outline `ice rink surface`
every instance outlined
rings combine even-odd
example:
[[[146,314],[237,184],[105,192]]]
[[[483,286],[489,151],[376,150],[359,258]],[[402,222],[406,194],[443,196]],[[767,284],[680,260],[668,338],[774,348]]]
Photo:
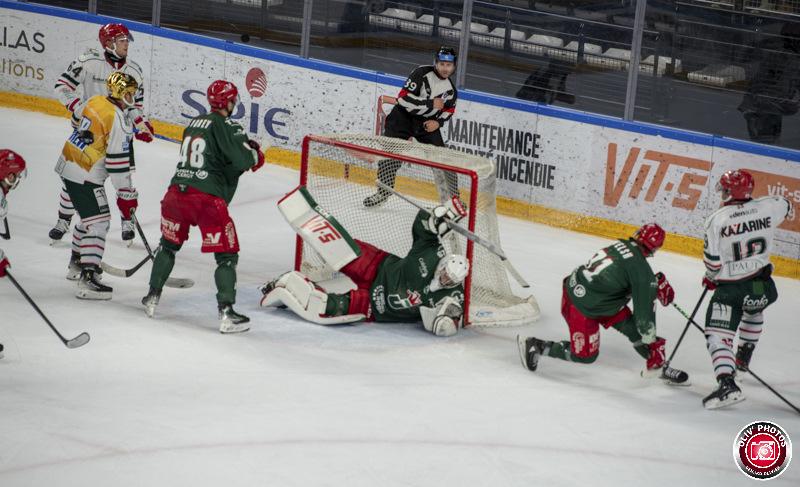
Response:
[[[0,241],[12,264],[12,272],[66,337],[88,330],[92,341],[81,349],[66,350],[6,278],[0,280],[0,340],[7,348],[0,366],[0,486],[496,486],[726,486],[755,484],[739,472],[732,459],[733,438],[748,422],[764,419],[778,422],[800,448],[800,417],[749,376],[739,381],[748,400],[727,410],[705,411],[699,402],[715,385],[702,334],[690,329],[672,364],[691,373],[693,386],[679,389],[638,377],[643,363],[623,336],[611,330],[602,331],[600,359],[589,366],[544,359],[535,375],[521,367],[514,338],[517,332],[564,340],[568,332],[559,312],[561,279],[605,244],[607,240],[502,217],[499,224],[503,245],[510,258],[532,284],[543,314],[536,326],[507,329],[468,329],[449,339],[438,338],[411,324],[322,327],[300,321],[286,312],[260,310],[258,285],[291,267],[295,237],[274,204],[298,182],[298,172],[269,165],[256,174],[244,174],[231,208],[241,240],[237,310],[252,317],[251,332],[227,337],[217,333],[213,256],[200,254],[197,230],[178,256],[173,276],[193,278],[197,284],[188,290],[165,289],[155,320],[146,318],[139,300],[146,293],[149,265],[129,279],[104,278],[115,289],[111,302],[84,302],[74,298],[74,283],[64,280],[70,246],[48,246],[47,232],[55,222],[60,181],[52,169],[69,130],[68,120],[0,108],[0,147],[16,149],[29,163],[29,177],[9,196],[11,241]],[[765,330],[753,360],[753,369],[791,400],[800,404],[800,282],[776,277],[780,300],[765,312]],[[177,163],[178,144],[159,140],[136,146],[139,216],[152,245],[159,236],[159,202]],[[691,310],[700,295],[701,260],[662,251],[650,263],[669,277],[682,308]],[[105,260],[127,268],[146,254],[138,239],[132,249],[122,246],[115,207]],[[658,307],[659,334],[667,337],[668,354],[686,322],[675,309]],[[800,458],[769,485],[800,486]]]

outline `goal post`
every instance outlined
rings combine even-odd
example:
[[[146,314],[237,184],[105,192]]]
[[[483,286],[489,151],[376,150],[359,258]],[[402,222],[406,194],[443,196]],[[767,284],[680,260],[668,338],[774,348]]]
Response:
[[[369,243],[400,257],[406,256],[413,240],[411,230],[418,209],[397,196],[390,196],[382,205],[367,208],[363,200],[377,191],[378,167],[388,161],[399,165],[394,189],[425,208],[432,208],[450,199],[452,188],[451,181],[457,180],[458,195],[467,206],[468,214],[462,222],[467,228],[501,248],[495,208],[495,170],[492,160],[418,142],[365,134],[308,135],[303,140],[300,179],[320,206],[335,216],[352,237]],[[470,263],[470,271],[465,281],[465,324],[491,326],[508,326],[532,323],[538,318],[539,310],[534,296],[518,297],[512,290],[503,266],[497,255],[451,231],[442,241],[447,253],[463,254]],[[298,237],[296,243],[295,268],[317,282],[337,276],[315,251]],[[424,269],[420,272],[433,274],[434,269]]]

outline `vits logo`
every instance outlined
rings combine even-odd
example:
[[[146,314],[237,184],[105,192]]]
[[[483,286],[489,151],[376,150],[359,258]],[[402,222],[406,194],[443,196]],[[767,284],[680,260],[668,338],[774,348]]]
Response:
[[[299,227],[309,229],[312,233],[316,234],[319,241],[324,244],[342,239],[342,236],[331,223],[319,215],[315,215]]]
[[[230,119],[242,123],[251,134],[258,134],[262,128],[273,138],[284,141],[290,138],[282,132],[287,125],[287,118],[291,116],[292,112],[286,108],[278,107],[267,108],[262,114],[263,106],[255,101],[266,93],[267,87],[267,76],[260,68],[255,67],[250,69],[245,78],[245,88],[253,99],[247,107],[243,101],[237,105]],[[208,113],[208,108],[205,91],[193,90],[185,90],[182,94],[182,101],[195,113],[180,113],[183,118],[192,119]]]
[[[617,207],[625,190],[630,199],[637,200],[645,189],[644,201],[653,202],[659,194],[665,193],[664,199],[677,192],[671,201],[672,207],[690,210],[695,209],[708,178],[709,172],[713,166],[713,162],[658,151],[646,150],[642,156],[642,148],[633,147],[629,150],[622,167],[618,172],[618,144],[609,142],[605,174],[604,205]],[[668,182],[662,186],[670,169],[683,173],[676,189],[674,182]],[[632,174],[637,167],[636,174],[631,181]],[[650,175],[655,166],[655,171]],[[645,187],[649,180],[649,185]]]

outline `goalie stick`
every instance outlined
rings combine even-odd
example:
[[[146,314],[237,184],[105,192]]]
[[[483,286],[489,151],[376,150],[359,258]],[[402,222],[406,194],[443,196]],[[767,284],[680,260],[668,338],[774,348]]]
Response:
[[[12,283],[34,309],[58,337],[66,347],[72,349],[80,347],[89,342],[90,336],[86,331],[71,339],[67,339],[60,333],[16,280],[10,272],[6,271],[6,276],[10,279]]]
[[[445,218],[446,224],[454,231],[485,248],[490,252],[499,257],[506,269],[522,288],[529,288],[530,286],[521,275],[513,266],[507,258],[502,250],[496,247],[493,243],[474,233],[460,225]],[[430,214],[430,210],[422,206],[378,180],[375,181],[378,187],[395,195],[426,213]]]
[[[101,266],[104,272],[117,277],[128,278],[138,271],[141,267],[149,261],[154,259],[154,255],[145,237],[142,229],[135,214],[131,213],[131,218],[144,245],[147,252],[147,256],[133,267],[129,269],[122,269],[111,265],[101,261]],[[164,285],[168,287],[177,288],[188,288],[194,286],[194,280],[186,278],[180,278],[168,277]]]

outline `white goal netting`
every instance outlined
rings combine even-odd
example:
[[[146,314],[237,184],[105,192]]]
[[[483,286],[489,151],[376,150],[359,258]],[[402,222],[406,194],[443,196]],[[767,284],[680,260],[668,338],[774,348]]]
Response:
[[[379,167],[399,166],[394,189],[426,208],[431,208],[447,201],[453,192],[456,181],[458,194],[468,208],[469,215],[460,223],[501,248],[495,206],[495,167],[491,160],[417,142],[379,136],[358,134],[338,134],[308,137],[304,140],[301,179],[319,205],[331,213],[353,237],[370,243],[397,256],[405,256],[412,244],[411,226],[418,211],[414,206],[393,195],[380,205],[366,208],[364,199],[376,193]],[[442,241],[448,252],[466,255],[471,263],[471,272],[465,287],[468,325],[505,326],[529,324],[538,318],[539,308],[533,296],[521,297],[514,294],[504,267],[498,257],[454,232],[450,232]],[[297,263],[298,269],[315,281],[330,279],[335,275],[312,248],[298,240]]]

